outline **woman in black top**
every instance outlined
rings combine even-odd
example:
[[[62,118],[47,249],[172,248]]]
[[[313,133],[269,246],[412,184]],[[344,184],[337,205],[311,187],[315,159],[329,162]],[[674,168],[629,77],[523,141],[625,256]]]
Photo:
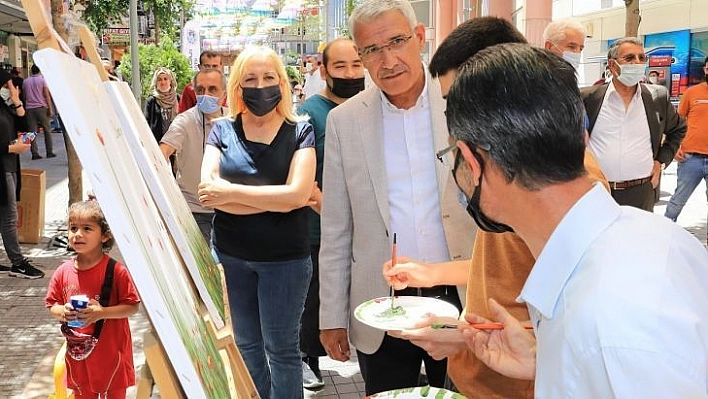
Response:
[[[290,87],[282,61],[273,50],[263,47],[245,49],[234,62],[228,84],[228,99],[231,118],[215,122],[208,139],[203,162],[199,198],[204,206],[215,208],[212,239],[216,259],[223,265],[236,342],[261,397],[282,399],[303,397],[301,360],[299,349],[299,324],[312,271],[309,249],[307,205],[314,186],[315,165],[314,134],[312,126],[306,122],[299,122],[293,110]]]
[[[11,276],[32,279],[43,278],[45,273],[36,268],[22,255],[18,240],[17,229],[17,202],[20,196],[21,183],[20,164],[19,154],[26,152],[30,147],[30,143],[18,138],[21,121],[24,117],[25,111],[19,96],[19,92],[12,82],[10,74],[4,70],[0,70],[0,142],[0,232],[5,250],[12,264],[11,267],[0,265],[0,272],[9,272]]]

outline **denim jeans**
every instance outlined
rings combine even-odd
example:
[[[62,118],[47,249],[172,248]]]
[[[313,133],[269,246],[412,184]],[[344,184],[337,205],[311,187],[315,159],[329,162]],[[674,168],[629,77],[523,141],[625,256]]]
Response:
[[[665,216],[671,220],[676,221],[683,208],[701,180],[705,180],[707,185],[707,198],[708,196],[708,156],[686,153],[684,161],[680,162],[677,169],[677,188],[666,207]]]
[[[303,398],[301,357],[299,347],[299,336],[300,320],[312,271],[311,258],[272,262],[247,261],[227,255],[215,249],[215,259],[223,265],[233,328],[237,345],[259,393],[262,399],[276,399]]]
[[[9,259],[14,266],[19,265],[24,259],[18,241],[17,225],[18,217],[16,199],[16,189],[17,173],[11,172],[6,172],[4,177],[6,182],[7,194],[7,205],[0,206],[0,234],[2,237],[5,250]]]

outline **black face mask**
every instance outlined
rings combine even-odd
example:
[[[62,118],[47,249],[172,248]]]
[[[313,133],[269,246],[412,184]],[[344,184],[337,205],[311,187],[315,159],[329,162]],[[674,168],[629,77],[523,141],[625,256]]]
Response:
[[[278,105],[282,98],[282,96],[279,85],[276,85],[259,88],[244,87],[240,86],[243,92],[243,100],[248,110],[253,114],[257,116],[263,116],[269,113]]]
[[[484,167],[483,161],[477,152],[473,150],[473,153],[480,165],[481,170],[480,179],[480,184],[475,187],[472,197],[467,202],[466,210],[478,226],[478,227],[487,232],[494,233],[514,232],[513,228],[505,224],[494,221],[485,215],[482,211],[480,205],[482,176]],[[455,177],[455,173],[462,159],[461,153],[458,149],[453,170],[453,177]]]
[[[332,81],[332,85],[328,87],[331,92],[338,97],[347,99],[352,97],[361,91],[365,88],[365,78],[344,79],[340,78],[330,77]]]

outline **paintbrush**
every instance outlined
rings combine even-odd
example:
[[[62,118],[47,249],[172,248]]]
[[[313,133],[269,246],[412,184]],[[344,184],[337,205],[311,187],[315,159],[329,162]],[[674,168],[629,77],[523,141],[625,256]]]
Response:
[[[499,330],[504,329],[503,323],[493,322],[488,323],[469,323],[469,326],[478,330]],[[452,323],[432,323],[430,327],[433,329],[457,329],[459,325]],[[531,326],[524,326],[524,328],[528,330],[532,330],[534,328]]]
[[[397,263],[397,237],[395,232],[393,235],[392,253],[391,258],[391,265],[392,267],[396,265]],[[395,309],[394,308],[394,289],[392,284],[390,287],[390,296],[391,310]]]

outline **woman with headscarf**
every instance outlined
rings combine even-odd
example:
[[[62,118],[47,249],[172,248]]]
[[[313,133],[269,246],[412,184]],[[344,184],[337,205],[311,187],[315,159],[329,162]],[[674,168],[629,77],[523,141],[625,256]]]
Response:
[[[316,164],[314,131],[310,123],[303,121],[294,113],[289,82],[281,58],[272,50],[265,47],[250,47],[243,50],[233,64],[228,83],[228,98],[230,117],[215,121],[206,143],[203,161],[199,198],[203,206],[215,209],[212,238],[214,256],[223,265],[232,321],[237,345],[262,399],[294,399],[303,397],[303,377],[299,346],[299,326],[312,271],[310,252],[307,203],[313,190]]]
[[[157,142],[159,143],[177,113],[179,98],[176,92],[176,80],[171,70],[164,67],[158,67],[153,76],[151,86],[152,93],[147,99],[144,113],[149,126]]]
[[[19,154],[26,152],[30,147],[30,141],[23,140],[18,134],[24,127],[23,121],[25,113],[24,106],[20,100],[18,88],[13,84],[10,73],[4,70],[0,70],[0,189],[0,233],[2,237],[4,249],[11,263],[11,267],[0,265],[0,273],[9,271],[10,276],[32,279],[44,278],[44,272],[34,267],[27,258],[22,255],[18,240],[17,227],[18,216],[17,203],[19,199],[21,184],[20,179],[21,175]]]

